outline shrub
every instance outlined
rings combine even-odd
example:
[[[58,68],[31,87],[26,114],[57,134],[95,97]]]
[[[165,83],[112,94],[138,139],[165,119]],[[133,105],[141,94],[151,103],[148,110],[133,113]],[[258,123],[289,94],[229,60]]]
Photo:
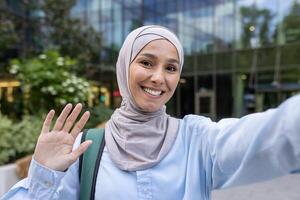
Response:
[[[28,116],[23,117],[22,121],[15,122],[4,116],[0,114],[0,165],[12,162],[26,155],[33,153],[37,139],[41,129],[42,120],[36,117]]]
[[[3,117],[0,113],[0,164],[4,164],[4,163],[8,162],[9,159],[14,156],[15,152],[11,147],[13,137],[11,136],[12,124],[13,124],[11,120],[4,116]]]
[[[16,76],[22,83],[23,91],[30,91],[28,97],[29,110],[33,113],[37,112],[37,108],[42,108],[46,110],[53,108],[61,109],[65,104],[69,102],[71,103],[86,102],[88,98],[90,85],[86,79],[76,76],[72,71],[76,66],[77,61],[68,57],[63,57],[56,51],[52,50],[33,58],[21,60],[15,59],[11,60],[10,73]]]
[[[24,116],[22,120],[15,125],[12,131],[12,135],[15,137],[13,139],[14,143],[12,144],[14,149],[16,152],[15,157],[16,155],[16,159],[20,158],[29,154],[32,154],[34,150],[37,140],[41,130],[42,124],[42,119],[32,116]]]

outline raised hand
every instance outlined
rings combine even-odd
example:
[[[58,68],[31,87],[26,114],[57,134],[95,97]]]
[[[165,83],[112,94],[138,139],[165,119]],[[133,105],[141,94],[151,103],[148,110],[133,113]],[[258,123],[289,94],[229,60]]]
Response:
[[[78,103],[75,107],[72,112],[72,104],[67,104],[56,121],[54,127],[50,132],[50,126],[55,113],[52,109],[48,114],[44,122],[41,133],[38,139],[34,154],[34,159],[39,163],[51,169],[59,171],[65,171],[71,164],[75,162],[78,157],[87,150],[88,147],[92,142],[88,140],[82,143],[79,147],[72,151],[73,145],[76,138],[83,128],[87,121],[90,115],[90,112],[85,112],[77,123],[75,125],[75,122],[80,113],[82,109],[82,105]],[[70,131],[73,126],[72,132]]]

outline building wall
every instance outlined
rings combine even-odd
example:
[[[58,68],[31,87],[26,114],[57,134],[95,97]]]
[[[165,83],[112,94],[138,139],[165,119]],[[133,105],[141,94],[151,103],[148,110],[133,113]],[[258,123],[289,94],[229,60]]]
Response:
[[[117,52],[128,33],[133,29],[141,25],[158,24],[168,27],[178,35],[183,45],[185,52],[185,63],[181,83],[171,103],[172,107],[170,112],[179,116],[191,113],[202,112],[216,119],[233,116],[240,116],[252,111],[261,111],[277,105],[286,98],[299,90],[300,59],[299,55],[300,47],[300,0],[189,0],[79,0],[73,10],[72,15],[92,25],[102,35],[104,49],[101,53],[102,60],[108,64],[114,64],[118,54],[111,54],[112,50]],[[206,109],[202,107],[208,105],[211,109]]]

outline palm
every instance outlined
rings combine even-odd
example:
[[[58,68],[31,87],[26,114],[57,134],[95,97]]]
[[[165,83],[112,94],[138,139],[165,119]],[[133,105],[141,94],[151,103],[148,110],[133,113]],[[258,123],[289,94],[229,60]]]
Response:
[[[51,169],[62,171],[66,170],[87,148],[91,143],[90,141],[84,142],[75,150],[72,149],[76,138],[89,118],[89,112],[84,113],[80,120],[73,126],[81,110],[81,105],[79,104],[74,108],[73,112],[69,115],[72,108],[70,104],[66,106],[57,120],[52,131],[49,131],[50,124],[54,115],[54,111],[50,111],[47,116],[44,123],[40,136],[39,136],[34,155],[35,160],[41,164]],[[72,131],[69,133],[71,127],[73,127]]]

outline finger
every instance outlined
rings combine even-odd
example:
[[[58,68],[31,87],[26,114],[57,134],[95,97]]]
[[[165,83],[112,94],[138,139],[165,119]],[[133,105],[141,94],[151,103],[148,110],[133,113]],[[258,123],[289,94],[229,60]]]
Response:
[[[80,114],[82,107],[82,103],[81,105],[80,103],[76,105],[72,112],[67,119],[63,128],[63,131],[69,132],[78,116]]]
[[[53,131],[59,131],[62,127],[64,124],[65,120],[69,114],[72,109],[72,103],[71,105],[70,103],[66,105],[60,115],[56,121],[55,125],[54,126]]]
[[[92,143],[92,141],[90,140],[86,140],[88,141],[83,142],[78,148],[71,152],[70,157],[72,162],[75,162],[80,156],[81,155],[85,152]]]
[[[55,112],[54,110],[50,110],[46,117],[45,121],[44,121],[42,129],[41,134],[46,133],[48,133],[49,132],[51,123],[54,116]]]
[[[78,121],[74,127],[71,132],[71,135],[75,138],[76,138],[83,128],[88,120],[90,116],[90,112],[88,111],[86,111],[82,116],[79,121]]]

